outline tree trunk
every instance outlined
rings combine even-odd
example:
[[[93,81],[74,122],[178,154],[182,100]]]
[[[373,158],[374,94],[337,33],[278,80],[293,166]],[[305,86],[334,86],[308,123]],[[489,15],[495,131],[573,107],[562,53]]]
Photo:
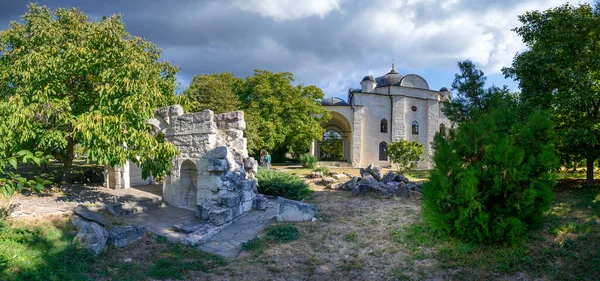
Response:
[[[68,145],[67,143],[66,154],[63,163],[63,173],[61,182],[66,183],[70,181],[71,176],[72,164],[74,156],[74,146],[75,144],[73,138],[69,136],[67,139]]]
[[[593,186],[594,184],[594,163],[596,159],[595,157],[589,156],[588,157],[586,160],[587,162],[586,181],[586,186]]]

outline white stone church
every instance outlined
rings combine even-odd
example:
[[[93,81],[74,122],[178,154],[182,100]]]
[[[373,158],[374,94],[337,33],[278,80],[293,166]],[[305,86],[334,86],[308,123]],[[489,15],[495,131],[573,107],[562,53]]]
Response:
[[[424,145],[425,149],[424,161],[418,163],[418,168],[432,168],[431,158],[433,154],[432,142],[435,134],[441,131],[445,133],[446,128],[450,128],[451,124],[442,111],[443,103],[452,100],[452,93],[446,88],[442,88],[438,91],[430,89],[426,80],[415,74],[402,75],[397,72],[392,64],[392,70],[385,75],[375,78],[370,75],[364,77],[360,83],[361,89],[349,89],[347,101],[339,98],[327,98],[322,101],[322,105],[331,113],[332,117],[328,122],[321,125],[327,130],[322,141],[315,141],[310,151],[320,161],[330,165],[349,166],[359,167],[374,164],[389,168],[391,164],[386,153],[386,148],[389,143],[400,140],[415,140]]]

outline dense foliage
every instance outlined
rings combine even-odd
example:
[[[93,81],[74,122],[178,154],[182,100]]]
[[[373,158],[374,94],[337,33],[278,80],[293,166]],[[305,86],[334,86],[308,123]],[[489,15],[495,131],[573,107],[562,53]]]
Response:
[[[258,172],[256,176],[258,180],[258,191],[263,194],[278,196],[294,200],[300,200],[308,196],[312,192],[309,187],[303,179],[296,175],[280,171],[268,169],[259,168]]]
[[[312,169],[316,168],[317,158],[313,155],[309,153],[307,153],[300,155],[299,160],[299,161],[304,168],[308,168]]]
[[[567,4],[549,10],[528,12],[518,18],[522,25],[513,30],[520,36],[527,46],[527,50],[516,55],[511,67],[503,69],[505,75],[518,81],[522,91],[521,100],[527,111],[537,108],[550,110],[554,116],[558,138],[558,149],[564,162],[587,160],[587,185],[593,185],[593,176],[594,163],[600,156],[600,4],[596,3],[595,8],[586,3],[575,6]]]
[[[209,109],[216,113],[222,113],[235,111],[240,109],[240,102],[237,96],[236,87],[240,87],[243,83],[243,79],[234,76],[233,74],[224,72],[205,75],[196,75],[187,89],[184,91],[181,104],[186,112],[198,112]]]
[[[392,162],[397,165],[400,173],[408,172],[416,167],[417,163],[421,158],[424,153],[425,149],[423,144],[421,144],[416,141],[399,140],[399,141],[390,143],[387,147],[387,154]]]
[[[166,62],[159,61],[161,52],[156,46],[140,37],[131,36],[125,29],[121,16],[106,17],[99,21],[90,21],[84,13],[76,9],[59,9],[52,11],[46,7],[30,4],[29,9],[20,22],[12,22],[10,28],[0,31],[0,118],[4,133],[13,127],[18,130],[8,134],[0,134],[0,156],[8,157],[21,150],[38,151],[51,155],[64,163],[63,181],[69,180],[75,145],[79,144],[86,151],[89,158],[99,164],[119,165],[129,160],[141,165],[145,174],[160,175],[167,171],[176,152],[174,146],[152,136],[146,123],[154,114],[155,109],[173,102],[177,68]]]
[[[244,79],[238,78],[228,73],[195,76],[190,86],[185,92],[181,102],[185,108],[194,111],[199,111],[207,108],[217,112],[244,110],[247,128],[244,133],[248,140],[248,148],[252,154],[262,149],[276,153],[273,159],[285,159],[285,153],[291,153],[296,156],[308,151],[313,140],[320,140],[325,132],[320,123],[329,119],[330,115],[320,103],[324,96],[322,90],[315,86],[293,85],[294,79],[292,74],[287,72],[275,73],[263,70],[256,70],[254,74]]]
[[[521,116],[519,104],[513,99],[508,98],[503,91],[481,90],[475,97],[479,100],[487,100],[486,104],[473,102],[472,97],[466,99],[470,114],[444,137],[439,134],[434,138],[435,153],[433,158],[436,168],[430,174],[429,180],[424,185],[423,190],[425,197],[423,209],[424,216],[436,230],[471,241],[484,242],[518,241],[540,219],[543,212],[549,208],[552,200],[552,188],[555,184],[553,169],[557,168],[558,162],[555,153],[555,136],[553,123],[544,112],[536,111],[527,116]]]

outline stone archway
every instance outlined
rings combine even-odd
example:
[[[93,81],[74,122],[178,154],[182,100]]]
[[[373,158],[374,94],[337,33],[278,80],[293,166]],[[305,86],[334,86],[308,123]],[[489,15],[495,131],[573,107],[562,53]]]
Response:
[[[351,156],[352,128],[347,118],[341,113],[334,111],[329,111],[332,117],[328,122],[320,125],[327,130],[322,141],[316,143],[316,148],[314,152],[315,156],[321,161],[352,162]],[[336,153],[335,157],[332,157],[332,153],[326,151],[326,149],[341,150],[341,153]]]
[[[180,170],[180,185],[179,183],[180,192],[178,192],[178,200],[176,200],[178,207],[191,210],[196,210],[198,189],[198,170],[194,162],[190,160],[185,160],[182,164]]]

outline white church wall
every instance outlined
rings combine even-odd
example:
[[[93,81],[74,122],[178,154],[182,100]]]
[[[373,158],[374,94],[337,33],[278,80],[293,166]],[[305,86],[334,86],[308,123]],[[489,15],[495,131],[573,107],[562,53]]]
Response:
[[[379,144],[382,142],[389,144],[391,140],[390,125],[392,123],[391,112],[391,103],[390,96],[366,94],[359,94],[361,93],[355,95],[356,104],[364,105],[364,112],[362,117],[363,121],[362,145],[360,165],[365,166],[371,164],[375,164],[386,167],[390,165],[388,161],[379,161]],[[381,133],[380,129],[381,119],[386,119],[388,123],[388,129],[386,133]]]

